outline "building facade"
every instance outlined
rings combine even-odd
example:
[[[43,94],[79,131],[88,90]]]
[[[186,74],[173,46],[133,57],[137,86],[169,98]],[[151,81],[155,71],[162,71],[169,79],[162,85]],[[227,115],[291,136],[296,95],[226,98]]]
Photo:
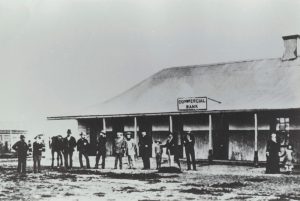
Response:
[[[299,41],[299,35],[283,36],[285,51],[281,58],[254,60],[167,68],[155,74],[123,93],[82,114],[67,116],[48,117],[49,120],[77,119],[79,132],[88,134],[91,145],[91,154],[95,154],[96,135],[103,129],[107,131],[108,141],[108,154],[112,154],[112,144],[116,131],[132,132],[137,142],[141,131],[146,131],[152,136],[153,140],[158,139],[165,141],[170,131],[177,136],[181,151],[181,156],[184,157],[184,150],[181,141],[183,134],[188,128],[192,129],[196,140],[195,147],[196,159],[202,160],[224,160],[261,162],[266,160],[266,144],[272,131],[279,134],[283,150],[288,143],[293,145],[298,162],[300,158],[300,92],[300,58],[297,52],[297,45]]]

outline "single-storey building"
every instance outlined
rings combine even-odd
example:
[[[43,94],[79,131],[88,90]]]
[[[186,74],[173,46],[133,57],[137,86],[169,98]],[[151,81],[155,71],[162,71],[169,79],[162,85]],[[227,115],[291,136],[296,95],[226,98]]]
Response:
[[[285,50],[283,56],[279,58],[241,61],[167,68],[153,75],[121,94],[99,105],[83,114],[68,116],[58,116],[48,117],[49,120],[56,120],[77,119],[79,132],[85,132],[89,137],[90,143],[94,148],[96,136],[102,129],[107,131],[109,139],[107,148],[110,155],[112,151],[112,140],[118,131],[132,131],[137,142],[141,131],[146,131],[152,135],[153,139],[165,140],[169,132],[175,133],[178,137],[178,144],[181,145],[182,157],[184,157],[184,151],[181,141],[181,136],[188,128],[192,129],[196,140],[195,149],[197,159],[244,161],[252,161],[257,162],[266,160],[266,144],[271,132],[280,133],[282,145],[293,144],[298,162],[300,157],[300,59],[297,50],[297,43],[299,43],[299,35],[283,36]]]
[[[10,152],[13,145],[15,143],[20,140],[20,135],[24,135],[25,136],[27,135],[27,131],[26,130],[10,129],[6,129],[2,128],[1,130],[0,128],[0,155],[4,153]]]

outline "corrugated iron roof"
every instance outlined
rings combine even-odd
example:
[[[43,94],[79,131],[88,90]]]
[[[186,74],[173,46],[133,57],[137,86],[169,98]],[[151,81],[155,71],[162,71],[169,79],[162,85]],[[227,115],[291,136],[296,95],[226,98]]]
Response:
[[[177,98],[184,97],[208,97],[220,101],[222,104],[212,101],[208,101],[207,111],[225,110],[280,109],[300,108],[300,58],[290,61],[283,61],[279,59],[267,59],[235,62],[188,66],[167,68],[153,75],[121,94],[103,103],[89,109],[80,114],[73,115],[116,115],[142,113],[167,113],[178,112],[177,107]]]

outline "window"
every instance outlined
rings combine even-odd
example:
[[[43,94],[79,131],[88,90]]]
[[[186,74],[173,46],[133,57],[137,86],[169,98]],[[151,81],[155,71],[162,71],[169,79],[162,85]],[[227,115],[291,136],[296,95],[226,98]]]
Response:
[[[282,146],[283,145],[288,145],[289,143],[289,137],[290,123],[290,119],[286,117],[279,117],[281,118],[277,118],[276,130],[279,135],[279,140]]]
[[[276,131],[279,131],[288,132],[290,127],[290,123],[289,118],[277,118]]]

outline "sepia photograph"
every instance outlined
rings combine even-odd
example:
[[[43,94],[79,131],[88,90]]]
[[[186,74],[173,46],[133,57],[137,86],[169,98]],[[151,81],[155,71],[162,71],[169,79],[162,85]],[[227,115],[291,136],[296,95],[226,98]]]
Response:
[[[170,201],[193,200],[291,201],[300,200],[300,1],[295,0],[77,0],[0,0],[0,201]]]

